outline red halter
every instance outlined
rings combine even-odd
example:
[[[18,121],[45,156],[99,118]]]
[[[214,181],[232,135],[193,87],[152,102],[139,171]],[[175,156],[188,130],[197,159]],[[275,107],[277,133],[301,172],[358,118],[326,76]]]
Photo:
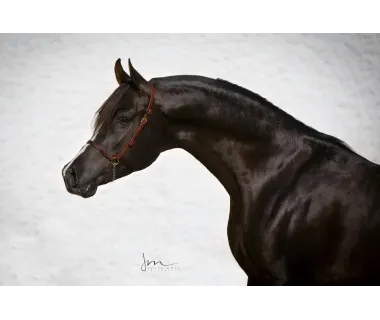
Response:
[[[119,161],[124,154],[134,143],[137,137],[140,133],[146,124],[148,119],[147,118],[152,112],[152,107],[154,99],[154,86],[152,83],[152,92],[148,107],[143,118],[142,119],[139,126],[126,146],[118,153],[111,156],[105,151],[101,145],[91,140],[90,140],[86,143],[88,143],[98,150],[101,154],[111,162],[114,167],[114,168],[118,165]]]

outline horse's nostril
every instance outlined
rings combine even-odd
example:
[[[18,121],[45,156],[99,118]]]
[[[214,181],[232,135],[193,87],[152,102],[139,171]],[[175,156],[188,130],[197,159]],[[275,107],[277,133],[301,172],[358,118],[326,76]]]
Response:
[[[72,167],[71,167],[67,169],[66,177],[68,181],[70,186],[73,188],[77,187],[77,185],[78,177],[76,172],[74,168]]]
[[[76,180],[74,181],[77,181],[77,175],[75,169],[73,168],[71,172],[72,177]]]

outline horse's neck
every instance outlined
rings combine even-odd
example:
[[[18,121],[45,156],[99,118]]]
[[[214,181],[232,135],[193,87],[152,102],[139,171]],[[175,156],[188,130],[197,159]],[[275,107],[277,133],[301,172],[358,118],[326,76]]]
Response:
[[[258,177],[264,172],[270,173],[271,169],[279,166],[278,161],[279,157],[274,157],[285,151],[278,147],[274,141],[262,140],[243,141],[238,138],[222,132],[217,132],[196,126],[186,125],[187,126],[175,125],[172,128],[175,138],[175,146],[183,149],[192,155],[199,161],[216,177],[236,203],[243,200],[242,197],[250,197],[250,194],[244,194],[245,191],[249,192],[252,190],[249,186],[255,182],[258,183]],[[289,156],[296,151],[294,147],[284,154],[284,156]]]
[[[195,128],[188,126],[184,127],[180,126],[173,126],[176,142],[176,146],[183,149],[191,154],[207,168],[219,181],[224,187],[231,197],[237,197],[240,193],[240,188],[236,179],[236,174],[232,168],[231,163],[232,150],[234,142],[226,137],[218,139],[218,137],[212,133],[197,127]]]
[[[242,183],[247,183],[252,176],[252,172],[265,158],[271,156],[270,151],[274,150],[271,145],[272,142],[276,143],[271,136],[275,130],[269,127],[274,123],[278,127],[278,122],[272,121],[273,115],[273,110],[268,109],[268,112],[264,112],[265,106],[250,106],[243,102],[241,107],[235,100],[230,101],[222,96],[217,94],[189,86],[180,89],[178,94],[172,96],[168,93],[163,109],[169,120],[170,133],[174,138],[174,147],[182,148],[191,154],[203,164],[221,183],[229,194],[237,201],[242,191]]]

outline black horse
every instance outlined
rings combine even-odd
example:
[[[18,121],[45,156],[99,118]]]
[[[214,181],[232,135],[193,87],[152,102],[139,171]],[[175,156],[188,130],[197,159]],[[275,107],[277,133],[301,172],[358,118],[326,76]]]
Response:
[[[380,167],[357,154],[339,139],[322,133],[300,122],[257,94],[224,80],[185,75],[156,78],[147,81],[135,70],[129,60],[129,75],[124,71],[119,58],[115,65],[115,73],[119,86],[96,113],[94,135],[75,158],[63,168],[62,174],[68,192],[87,198],[93,196],[99,186],[148,167],[157,159],[161,152],[175,148],[182,148],[199,160],[222,184],[230,196],[230,211],[227,232],[231,252],[248,277],[248,285],[353,285],[380,284]]]

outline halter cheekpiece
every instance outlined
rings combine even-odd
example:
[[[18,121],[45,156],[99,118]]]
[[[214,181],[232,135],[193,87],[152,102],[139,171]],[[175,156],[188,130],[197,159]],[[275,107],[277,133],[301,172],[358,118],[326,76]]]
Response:
[[[109,155],[101,145],[91,140],[90,139],[87,143],[91,145],[101,153],[104,157],[110,161],[113,166],[113,176],[112,181],[114,181],[116,177],[116,168],[119,163],[119,161],[124,154],[134,143],[137,137],[140,133],[146,124],[148,120],[148,116],[152,114],[152,109],[154,98],[155,89],[152,83],[152,91],[150,100],[146,111],[141,121],[139,126],[129,141],[126,145],[120,152],[113,155]]]

